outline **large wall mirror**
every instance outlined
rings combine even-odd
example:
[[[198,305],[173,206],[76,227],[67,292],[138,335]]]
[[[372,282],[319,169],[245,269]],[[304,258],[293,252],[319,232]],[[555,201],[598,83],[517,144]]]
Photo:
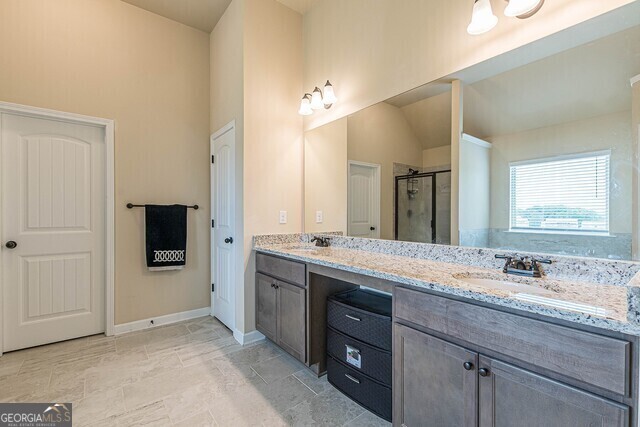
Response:
[[[600,17],[600,22],[589,22],[430,83],[305,133],[305,232],[340,231],[352,236],[526,251],[627,260],[640,259],[638,147],[640,134],[640,82],[632,84],[640,73],[640,21],[637,5],[631,4],[626,17]]]

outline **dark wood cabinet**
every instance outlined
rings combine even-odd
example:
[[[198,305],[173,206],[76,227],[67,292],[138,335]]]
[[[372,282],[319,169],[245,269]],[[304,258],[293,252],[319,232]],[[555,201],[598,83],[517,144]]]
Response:
[[[275,342],[277,339],[277,293],[275,289],[276,279],[259,273],[256,273],[256,328],[268,338]]]
[[[277,342],[280,346],[299,360],[305,362],[305,338],[306,332],[305,311],[305,289],[280,281],[276,281],[277,303]]]
[[[580,376],[584,384],[606,385],[609,390],[625,391],[628,380],[625,376],[610,374],[632,370],[628,355],[630,343],[601,336],[550,324],[547,329],[548,339],[544,340],[544,322],[530,323],[528,329],[519,326],[529,319],[428,294],[403,291],[395,292],[394,355],[394,406],[393,425],[401,426],[527,427],[628,427],[631,422],[631,408],[626,405],[550,377],[570,363],[578,365],[569,367],[570,378]],[[547,368],[548,360],[554,360],[558,367],[538,373],[501,360],[521,351],[521,358]],[[601,360],[602,370],[590,369],[586,362],[604,353],[623,356],[616,358],[623,365],[617,369],[606,358]],[[569,346],[587,340],[601,345],[588,349],[585,344],[581,350],[589,353],[582,358],[572,356],[576,349]],[[567,346],[554,345],[559,329],[567,340]],[[484,345],[494,353],[490,358],[475,344]],[[498,316],[502,329],[493,321]],[[536,359],[529,355],[538,353],[543,355]],[[398,322],[411,321],[411,327]],[[417,328],[426,328],[424,333]]]
[[[485,375],[479,378],[479,401],[480,427],[577,427],[590,426],[613,427],[625,427],[629,425],[629,408],[625,406],[500,361],[481,356],[479,367]]]
[[[304,288],[278,280],[274,278],[260,273],[256,273],[256,329],[300,361],[305,362],[306,334],[306,292]]]
[[[394,408],[393,423],[398,426],[409,426],[477,427],[477,403],[478,377],[477,372],[478,354],[461,347],[401,325],[395,324],[394,329]]]

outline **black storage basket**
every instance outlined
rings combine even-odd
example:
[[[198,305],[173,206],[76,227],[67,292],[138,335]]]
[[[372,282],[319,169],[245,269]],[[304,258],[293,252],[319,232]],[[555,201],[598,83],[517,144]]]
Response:
[[[392,394],[391,389],[377,382],[346,366],[330,357],[327,357],[327,369],[328,381],[343,393],[364,407],[387,421],[391,422],[392,418]]]
[[[390,387],[392,380],[392,360],[391,353],[374,347],[333,330],[332,328],[327,328],[327,351],[330,356],[344,363],[348,366]],[[350,365],[346,360],[346,347],[347,345],[359,351],[361,364],[360,368]]]
[[[327,324],[338,331],[366,343],[391,352],[392,341],[391,297],[361,290],[355,290],[329,297],[327,308]],[[365,304],[359,304],[361,297],[366,299],[365,303],[374,302],[377,310],[373,311],[366,308]]]

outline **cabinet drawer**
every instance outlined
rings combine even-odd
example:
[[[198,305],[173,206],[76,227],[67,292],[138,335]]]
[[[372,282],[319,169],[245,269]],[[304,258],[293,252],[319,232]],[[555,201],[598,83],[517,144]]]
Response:
[[[392,321],[390,317],[380,315],[344,305],[333,300],[329,299],[327,307],[327,324],[334,329],[349,336],[366,343],[380,348],[387,351],[391,351],[392,343]]]
[[[256,256],[256,270],[276,278],[304,287],[306,284],[306,268],[305,264],[259,253]]]
[[[327,377],[328,381],[342,392],[366,408],[388,421],[391,421],[392,411],[392,394],[391,389],[369,379],[360,373],[343,365],[332,358],[328,356],[327,361]]]
[[[419,325],[446,335],[505,355],[559,374],[627,397],[630,391],[630,342],[607,337],[467,303],[412,290],[397,288],[395,295],[395,317]]]
[[[360,367],[354,365],[352,368],[390,387],[392,379],[392,360],[391,353],[380,350],[328,328],[327,331],[327,350],[330,356],[348,365],[348,351],[353,351],[357,353],[355,356],[360,362]]]

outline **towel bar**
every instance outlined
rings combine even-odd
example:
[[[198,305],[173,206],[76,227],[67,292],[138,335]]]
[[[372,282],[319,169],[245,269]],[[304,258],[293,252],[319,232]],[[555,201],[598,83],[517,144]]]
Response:
[[[137,208],[143,208],[146,206],[144,205],[138,205],[130,203],[127,203],[126,206],[128,209]],[[199,209],[199,206],[197,204],[192,206],[187,206],[187,208],[197,210]]]

